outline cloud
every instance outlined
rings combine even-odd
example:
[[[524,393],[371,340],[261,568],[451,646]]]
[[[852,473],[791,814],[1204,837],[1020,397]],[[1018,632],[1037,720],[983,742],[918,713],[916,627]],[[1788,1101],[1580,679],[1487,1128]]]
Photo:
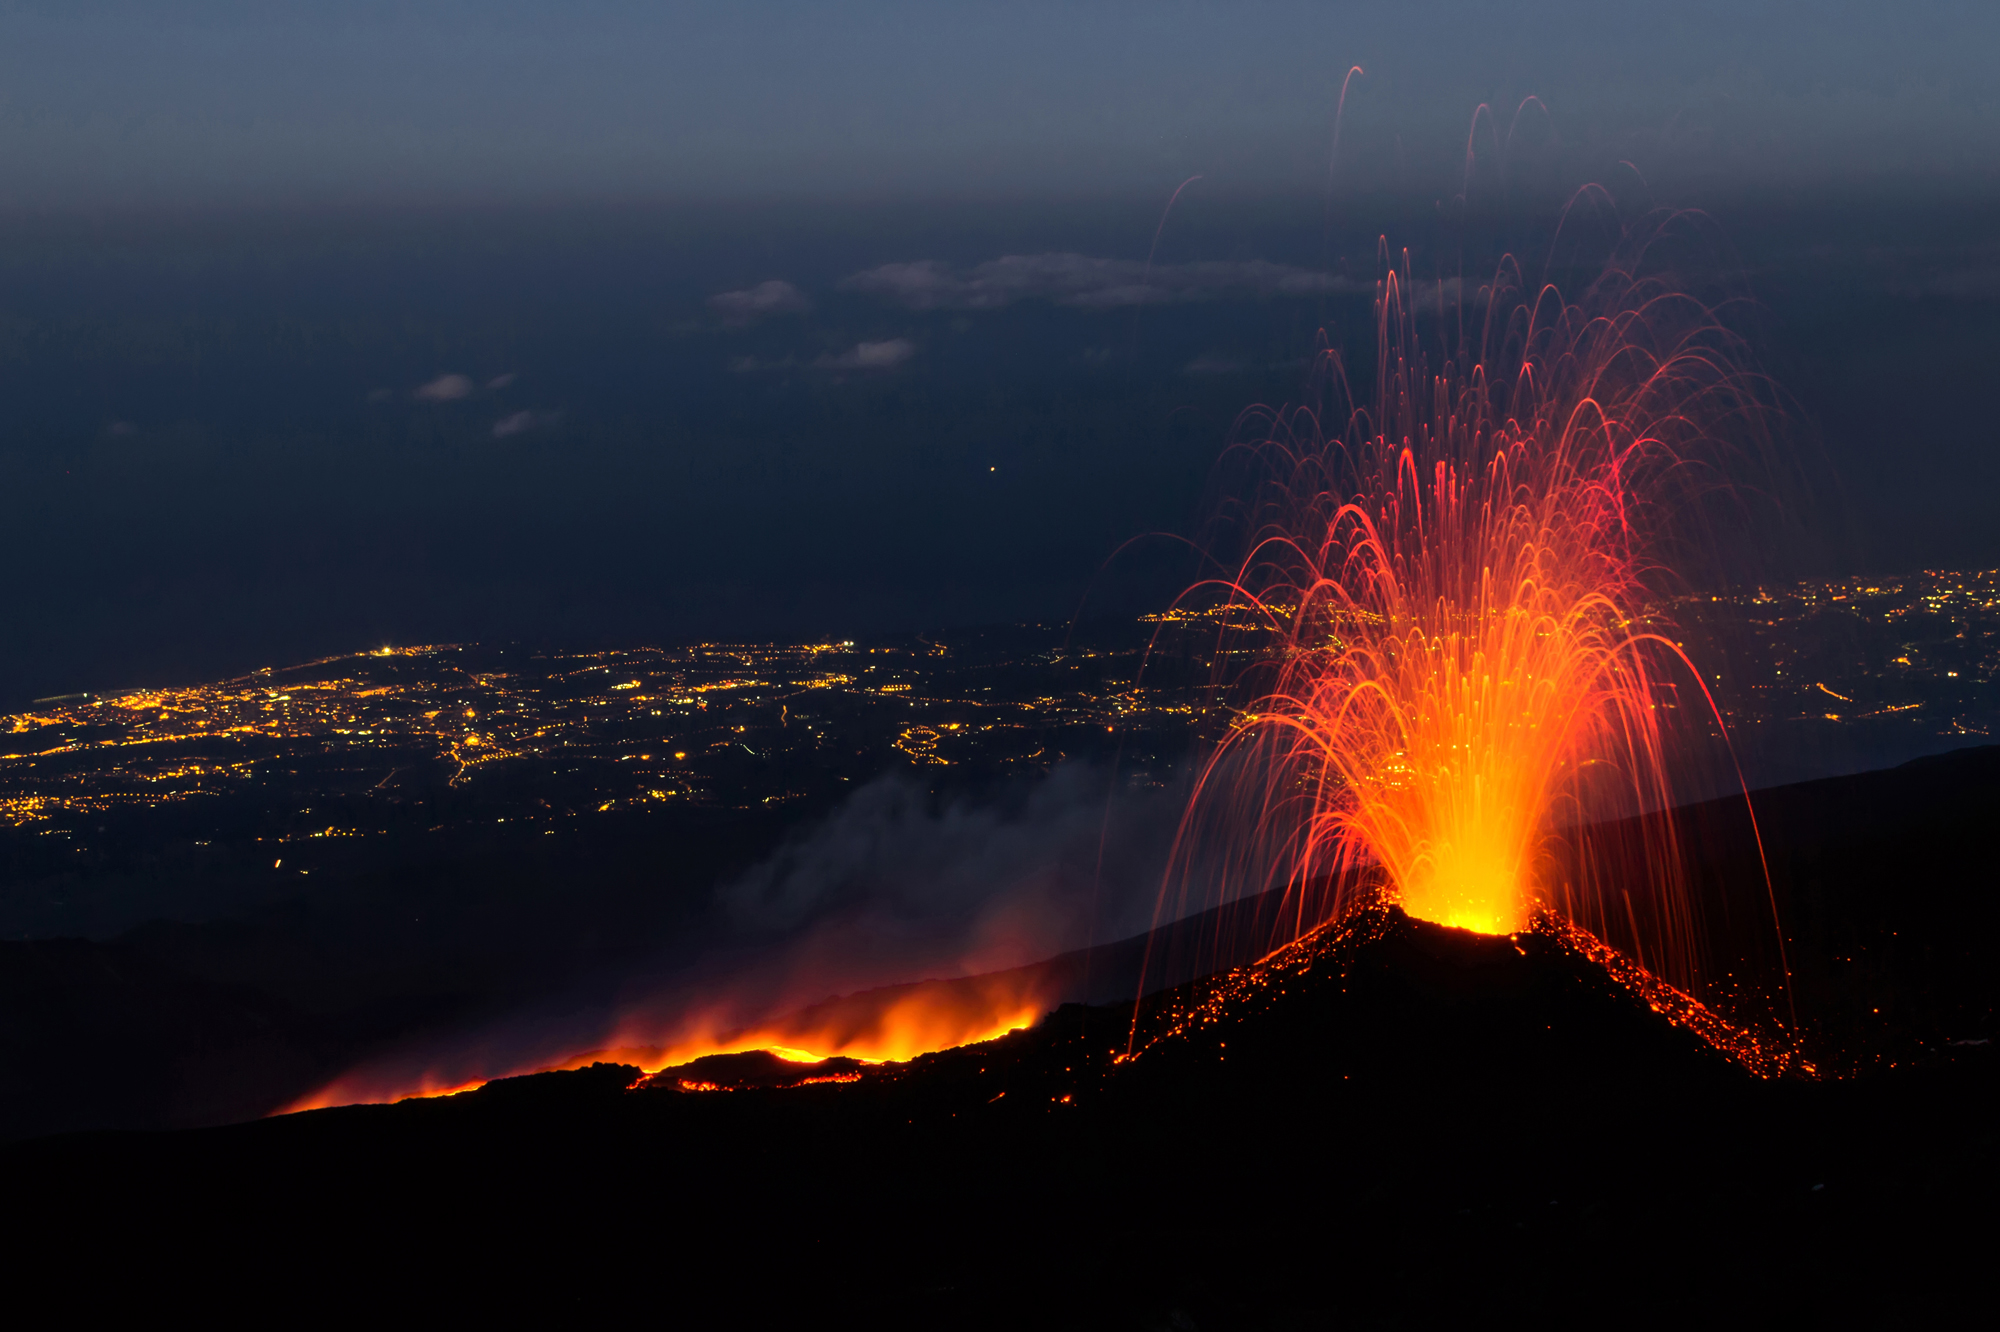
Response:
[[[1492,294],[1490,286],[1484,284],[1470,287],[1461,278],[1453,277],[1439,280],[1413,282],[1406,290],[1404,300],[1408,309],[1421,314],[1440,314],[1458,306],[1462,301],[1466,310],[1484,309]]]
[[[747,324],[768,315],[805,312],[812,308],[810,300],[795,285],[779,280],[768,280],[747,289],[720,293],[709,298],[707,304],[720,315],[725,323],[735,325]]]
[[[473,380],[463,374],[450,373],[444,374],[414,390],[414,396],[421,401],[440,402],[455,401],[469,396],[474,390]]]
[[[515,373],[509,372],[494,377],[487,382],[486,389],[493,391],[498,391],[511,385],[517,377]]]
[[[553,424],[560,419],[560,412],[541,412],[530,410],[523,410],[504,417],[495,422],[492,433],[495,438],[506,438]]]
[[[2000,296],[2000,262],[1987,259],[1914,278],[1900,278],[1889,283],[1889,290],[1899,295],[1918,297],[1938,297],[1961,301],[1990,301]]]
[[[838,355],[822,357],[813,364],[822,369],[857,371],[892,370],[911,358],[917,350],[914,343],[906,339],[892,339],[878,342],[863,341],[848,351]]]
[[[752,356],[741,356],[729,360],[726,364],[726,368],[733,373],[743,374],[764,371],[778,371],[789,370],[795,367],[797,363],[794,357],[788,356],[782,358],[761,360]]]
[[[1245,368],[1243,362],[1226,356],[1217,352],[1207,352],[1196,357],[1183,367],[1183,373],[1198,376],[1224,375],[1237,372]]]
[[[1095,258],[1071,252],[995,258],[963,271],[938,260],[891,263],[853,275],[841,283],[843,289],[880,296],[915,309],[994,309],[1022,300],[1039,299],[1077,308],[1106,309],[1252,296],[1303,296],[1370,289],[1334,275],[1260,260],[1146,266],[1138,261]]]

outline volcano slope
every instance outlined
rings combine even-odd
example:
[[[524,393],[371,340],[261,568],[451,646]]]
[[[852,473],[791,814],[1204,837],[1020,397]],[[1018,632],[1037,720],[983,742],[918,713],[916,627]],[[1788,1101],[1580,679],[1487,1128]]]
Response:
[[[1495,939],[1428,925],[1376,904],[1261,962],[1124,1005],[1064,1006],[1030,1031],[897,1066],[790,1066],[767,1056],[728,1056],[652,1076],[618,1064],[505,1080],[457,1097],[329,1110],[192,1133],[75,1135],[19,1145],[2,1156],[18,1220],[14,1270],[90,1304],[127,1300],[270,1317],[339,1309],[353,1315],[608,1314],[768,1323],[791,1318],[901,1325],[1263,1327],[1505,1318],[1630,1323],[1879,1317],[1909,1323],[1982,1293],[1992,1249],[2000,1082],[1990,1043],[1993,944],[1965,927],[1991,913],[1991,871],[1979,857],[2000,764],[1986,752],[1893,774],[1846,807],[1853,781],[1776,808],[1774,869],[1793,911],[1813,910],[1863,968],[1814,971],[1819,1040],[1867,994],[1919,996],[1859,1077],[1758,1076],[1701,1035],[1701,1015],[1615,973],[1576,936],[1555,926]],[[1880,875],[1890,849],[1869,842],[1864,809],[1926,874],[1903,893],[1860,894],[1842,874]],[[1767,1074],[1783,1061],[1769,1048],[1746,1053]],[[1731,874],[1726,834],[1707,869]]]
[[[453,1098],[326,1111],[179,1135],[83,1135],[16,1150],[9,1164],[18,1216],[34,1218],[21,1272],[90,1271],[93,1291],[165,1304],[457,1314],[488,1308],[727,1313],[754,1322],[785,1312],[923,1325],[1256,1326],[1510,1314],[1633,1321],[1912,1309],[1976,1274],[1989,1251],[1996,1071],[1984,1051],[1847,1084],[1759,1079],[1659,1013],[1554,932],[1488,939],[1413,921],[1391,907],[1372,907],[1255,967],[1168,993],[1140,1014],[1140,1051],[1125,1061],[1131,1006],[1069,1006],[1010,1038],[862,1072],[846,1060],[773,1077],[774,1060],[737,1056],[648,1078],[617,1064],[508,1080]]]

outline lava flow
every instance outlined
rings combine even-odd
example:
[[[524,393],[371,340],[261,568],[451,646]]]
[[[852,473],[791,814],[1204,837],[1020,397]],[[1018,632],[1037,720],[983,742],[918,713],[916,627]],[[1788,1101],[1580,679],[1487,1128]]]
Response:
[[[1678,585],[1667,558],[1711,531],[1731,443],[1762,442],[1769,412],[1732,339],[1702,304],[1646,273],[1644,245],[1616,258],[1575,305],[1550,286],[1529,288],[1511,259],[1472,302],[1480,328],[1432,363],[1441,335],[1419,336],[1407,254],[1377,285],[1374,398],[1333,434],[1305,407],[1263,417],[1263,434],[1234,451],[1256,477],[1229,512],[1242,542],[1226,573],[1196,587],[1220,591],[1237,609],[1219,660],[1255,663],[1228,681],[1235,719],[1204,770],[1177,851],[1186,893],[1198,859],[1224,883],[1290,885],[1300,931],[1339,912],[1373,870],[1412,916],[1484,933],[1521,931],[1545,907],[1626,948],[1680,984],[1691,976],[1698,945],[1674,827],[1659,814],[1673,804],[1669,746],[1721,716],[1655,608]],[[1603,849],[1573,845],[1580,830],[1620,819],[1638,830],[1613,882]],[[1338,357],[1321,357],[1328,397],[1352,403]]]
[[[992,1039],[1035,1022],[1061,999],[1044,970],[1032,967],[968,977],[888,986],[826,1000],[792,1012],[747,1025],[719,1010],[681,1018],[664,1031],[638,1019],[629,1020],[597,1047],[559,1059],[519,1059],[494,1067],[476,1050],[462,1056],[463,1064],[437,1060],[416,1068],[387,1064],[357,1070],[284,1109],[288,1112],[348,1104],[452,1095],[479,1087],[493,1078],[583,1067],[599,1062],[630,1064],[654,1074],[713,1057],[763,1050],[795,1064],[816,1064],[833,1057],[869,1063],[905,1061],[917,1055]]]
[[[734,1032],[709,1019],[685,1025],[678,1035],[663,1043],[647,1042],[642,1025],[614,1039],[615,1049],[580,1056],[565,1063],[566,1068],[614,1057],[653,1071],[716,1055],[766,1050],[801,1063],[840,1057],[871,1063],[905,1061],[917,1055],[991,1039],[1032,1024],[1057,1001],[1031,968],[960,978],[890,986],[834,998]]]

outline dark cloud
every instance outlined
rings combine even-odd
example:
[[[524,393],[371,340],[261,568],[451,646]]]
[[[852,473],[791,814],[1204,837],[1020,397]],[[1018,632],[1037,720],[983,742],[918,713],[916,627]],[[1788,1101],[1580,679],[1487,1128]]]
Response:
[[[1939,297],[1960,301],[1991,301],[2000,297],[2000,258],[1986,257],[1916,277],[1900,277],[1889,282],[1889,289],[1901,295],[1923,297]]]
[[[440,402],[456,401],[468,397],[474,390],[474,383],[468,376],[456,373],[446,373],[415,389],[413,394],[419,401]]]
[[[773,279],[746,289],[723,292],[710,297],[707,303],[727,324],[737,325],[746,324],[770,315],[805,312],[812,308],[810,300],[798,288],[787,282]]]
[[[1218,352],[1206,352],[1196,357],[1183,367],[1183,373],[1199,376],[1224,375],[1238,372],[1246,368],[1243,361]]]
[[[1099,258],[1073,253],[1001,256],[964,271],[937,260],[889,263],[851,276],[841,284],[844,289],[881,296],[915,309],[991,309],[1032,298],[1083,309],[1107,309],[1250,296],[1308,296],[1356,289],[1353,283],[1334,275],[1261,260],[1200,262],[1149,267],[1139,261]]]
[[[495,438],[506,438],[552,425],[560,419],[560,413],[529,410],[521,410],[497,420],[491,432]]]
[[[844,353],[822,357],[814,363],[817,368],[846,371],[883,371],[895,369],[911,358],[917,349],[913,342],[901,338],[881,341],[863,341]]]

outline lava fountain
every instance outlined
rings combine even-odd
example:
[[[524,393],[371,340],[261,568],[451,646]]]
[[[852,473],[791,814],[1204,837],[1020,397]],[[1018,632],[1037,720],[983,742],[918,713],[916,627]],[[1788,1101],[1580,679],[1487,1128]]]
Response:
[[[1385,267],[1375,298],[1377,356],[1371,401],[1356,407],[1337,353],[1319,358],[1321,398],[1346,417],[1336,433],[1323,428],[1329,411],[1302,407],[1251,415],[1231,454],[1249,473],[1223,514],[1237,556],[1189,592],[1197,600],[1220,591],[1221,663],[1252,662],[1224,680],[1232,720],[1201,774],[1175,856],[1184,895],[1200,859],[1235,885],[1287,886],[1302,930],[1374,879],[1416,917],[1484,933],[1513,933],[1549,907],[1602,937],[1621,936],[1646,964],[1680,982],[1693,972],[1698,937],[1673,826],[1670,748],[1722,718],[1657,608],[1684,584],[1669,557],[1715,547],[1718,507],[1741,499],[1725,481],[1731,457],[1770,440],[1766,387],[1710,309],[1648,270],[1648,243],[1627,241],[1577,302],[1526,282],[1513,259],[1455,311],[1456,284],[1413,285],[1407,256]],[[1601,847],[1580,846],[1586,831],[1620,818],[1637,831],[1612,888]],[[1460,329],[1457,349],[1419,334],[1419,304]]]

